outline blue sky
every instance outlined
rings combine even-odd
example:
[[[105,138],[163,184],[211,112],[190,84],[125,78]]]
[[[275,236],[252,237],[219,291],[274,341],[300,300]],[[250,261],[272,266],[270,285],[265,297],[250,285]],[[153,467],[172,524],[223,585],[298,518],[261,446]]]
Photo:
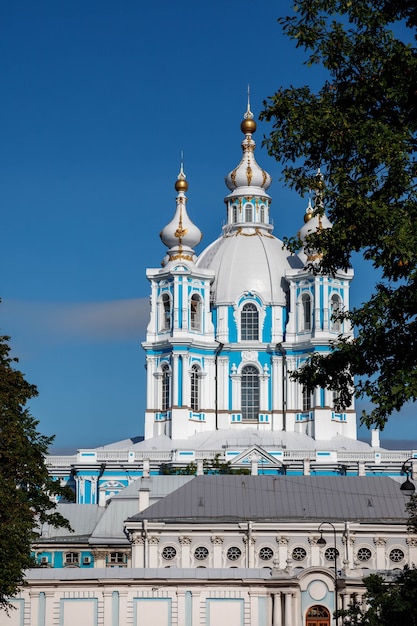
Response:
[[[204,233],[200,250],[219,234],[224,217],[225,175],[240,161],[240,121],[245,110],[247,83],[251,85],[252,110],[258,115],[264,99],[282,85],[320,84],[320,71],[303,66],[304,55],[281,32],[276,18],[290,10],[290,0],[236,0],[203,2],[199,0],[163,0],[151,3],[137,0],[17,0],[0,3],[0,79],[2,87],[0,126],[0,203],[2,215],[3,270],[0,292],[3,302],[0,308],[1,332],[12,336],[12,347],[28,380],[38,386],[40,396],[30,404],[44,434],[56,434],[55,450],[94,446],[142,433],[145,402],[144,354],[139,344],[144,337],[149,309],[149,286],[145,276],[145,267],[158,267],[165,253],[158,232],[172,217],[175,206],[174,183],[179,170],[180,152],[184,151],[190,215]],[[280,185],[280,168],[259,145],[269,126],[257,125],[257,160],[271,173],[275,235],[293,235],[301,226],[306,201]],[[383,439],[417,439],[413,407],[405,409],[386,429]],[[367,299],[375,279],[371,269],[359,262],[352,288],[353,305]]]

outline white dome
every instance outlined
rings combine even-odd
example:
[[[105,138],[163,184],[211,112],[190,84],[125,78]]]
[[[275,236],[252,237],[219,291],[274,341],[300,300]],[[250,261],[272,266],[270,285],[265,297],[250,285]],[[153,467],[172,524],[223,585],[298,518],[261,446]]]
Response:
[[[265,303],[273,303],[285,306],[286,302],[286,292],[285,270],[292,268],[300,268],[304,265],[297,256],[291,254],[283,248],[283,242],[265,230],[259,228],[246,226],[228,233],[226,229],[221,237],[216,240],[201,253],[196,264],[199,268],[212,269],[215,273],[215,278],[213,286],[216,304],[223,303],[233,303],[245,292],[253,292],[260,295]]]

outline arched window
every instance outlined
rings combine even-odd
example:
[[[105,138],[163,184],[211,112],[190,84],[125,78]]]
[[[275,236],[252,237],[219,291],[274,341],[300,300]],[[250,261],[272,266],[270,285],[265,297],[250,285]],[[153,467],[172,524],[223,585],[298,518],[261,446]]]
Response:
[[[253,220],[253,208],[251,204],[246,204],[245,207],[245,222],[252,222]]]
[[[303,387],[302,400],[303,398],[303,405],[302,412],[304,413],[308,413],[311,409],[311,394],[308,392],[306,387]]]
[[[232,223],[237,223],[238,221],[238,209],[236,205],[232,206]]]
[[[301,298],[302,313],[301,316],[302,321],[301,326],[301,330],[307,331],[311,330],[311,319],[312,313],[311,298],[310,294],[304,293]]]
[[[161,368],[162,374],[162,397],[161,408],[164,413],[168,411],[170,404],[170,369],[168,365],[164,363]]]
[[[330,613],[326,607],[318,605],[315,605],[310,608],[307,613],[306,618],[306,626],[330,626]]]
[[[171,326],[171,300],[169,294],[163,293],[161,300],[162,305],[161,318],[161,330],[170,330]]]
[[[341,299],[337,294],[333,294],[330,301],[331,317],[330,322],[331,326],[331,330],[335,332],[339,332],[342,330],[341,325],[341,320],[333,318],[341,312]]]
[[[200,407],[200,387],[199,389],[200,381],[200,371],[198,366],[195,363],[191,368],[191,396],[190,400],[191,410],[195,412],[199,411]]]
[[[190,301],[190,324],[192,330],[201,330],[201,299],[199,295],[193,294]]]
[[[243,367],[241,375],[241,402],[242,420],[257,420],[259,413],[259,373],[255,366],[248,365]]]
[[[255,340],[259,340],[259,313],[258,309],[254,303],[248,303],[243,306],[241,313],[241,341]]]
[[[260,222],[263,223],[265,222],[265,208],[263,204],[260,208]]]

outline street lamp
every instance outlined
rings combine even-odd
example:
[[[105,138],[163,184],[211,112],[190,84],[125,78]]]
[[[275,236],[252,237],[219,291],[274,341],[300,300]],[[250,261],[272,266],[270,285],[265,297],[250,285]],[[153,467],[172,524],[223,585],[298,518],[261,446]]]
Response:
[[[326,521],[327,522],[322,522],[318,528],[318,532],[320,532],[320,537],[316,543],[321,546],[325,546],[327,542],[323,537],[323,533],[322,529],[323,525],[327,524],[331,526],[333,530],[334,540],[334,575],[335,597],[335,604],[334,602],[335,610],[335,622],[337,626],[338,622],[338,584],[337,561],[337,553],[336,534],[336,530],[334,525],[330,522]]]
[[[408,466],[406,464],[410,461],[414,460],[413,458],[409,458],[402,464],[401,472],[406,475],[406,479],[404,483],[400,487],[403,494],[407,496],[412,496],[415,491],[415,487],[414,482],[410,481],[410,477],[412,474],[412,465]]]

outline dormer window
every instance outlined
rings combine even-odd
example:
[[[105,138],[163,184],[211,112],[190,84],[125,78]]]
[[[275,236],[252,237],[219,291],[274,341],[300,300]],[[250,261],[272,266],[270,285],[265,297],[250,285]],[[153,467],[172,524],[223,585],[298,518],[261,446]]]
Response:
[[[241,313],[241,341],[259,340],[259,313],[258,309],[254,303],[248,303],[243,306]]]

